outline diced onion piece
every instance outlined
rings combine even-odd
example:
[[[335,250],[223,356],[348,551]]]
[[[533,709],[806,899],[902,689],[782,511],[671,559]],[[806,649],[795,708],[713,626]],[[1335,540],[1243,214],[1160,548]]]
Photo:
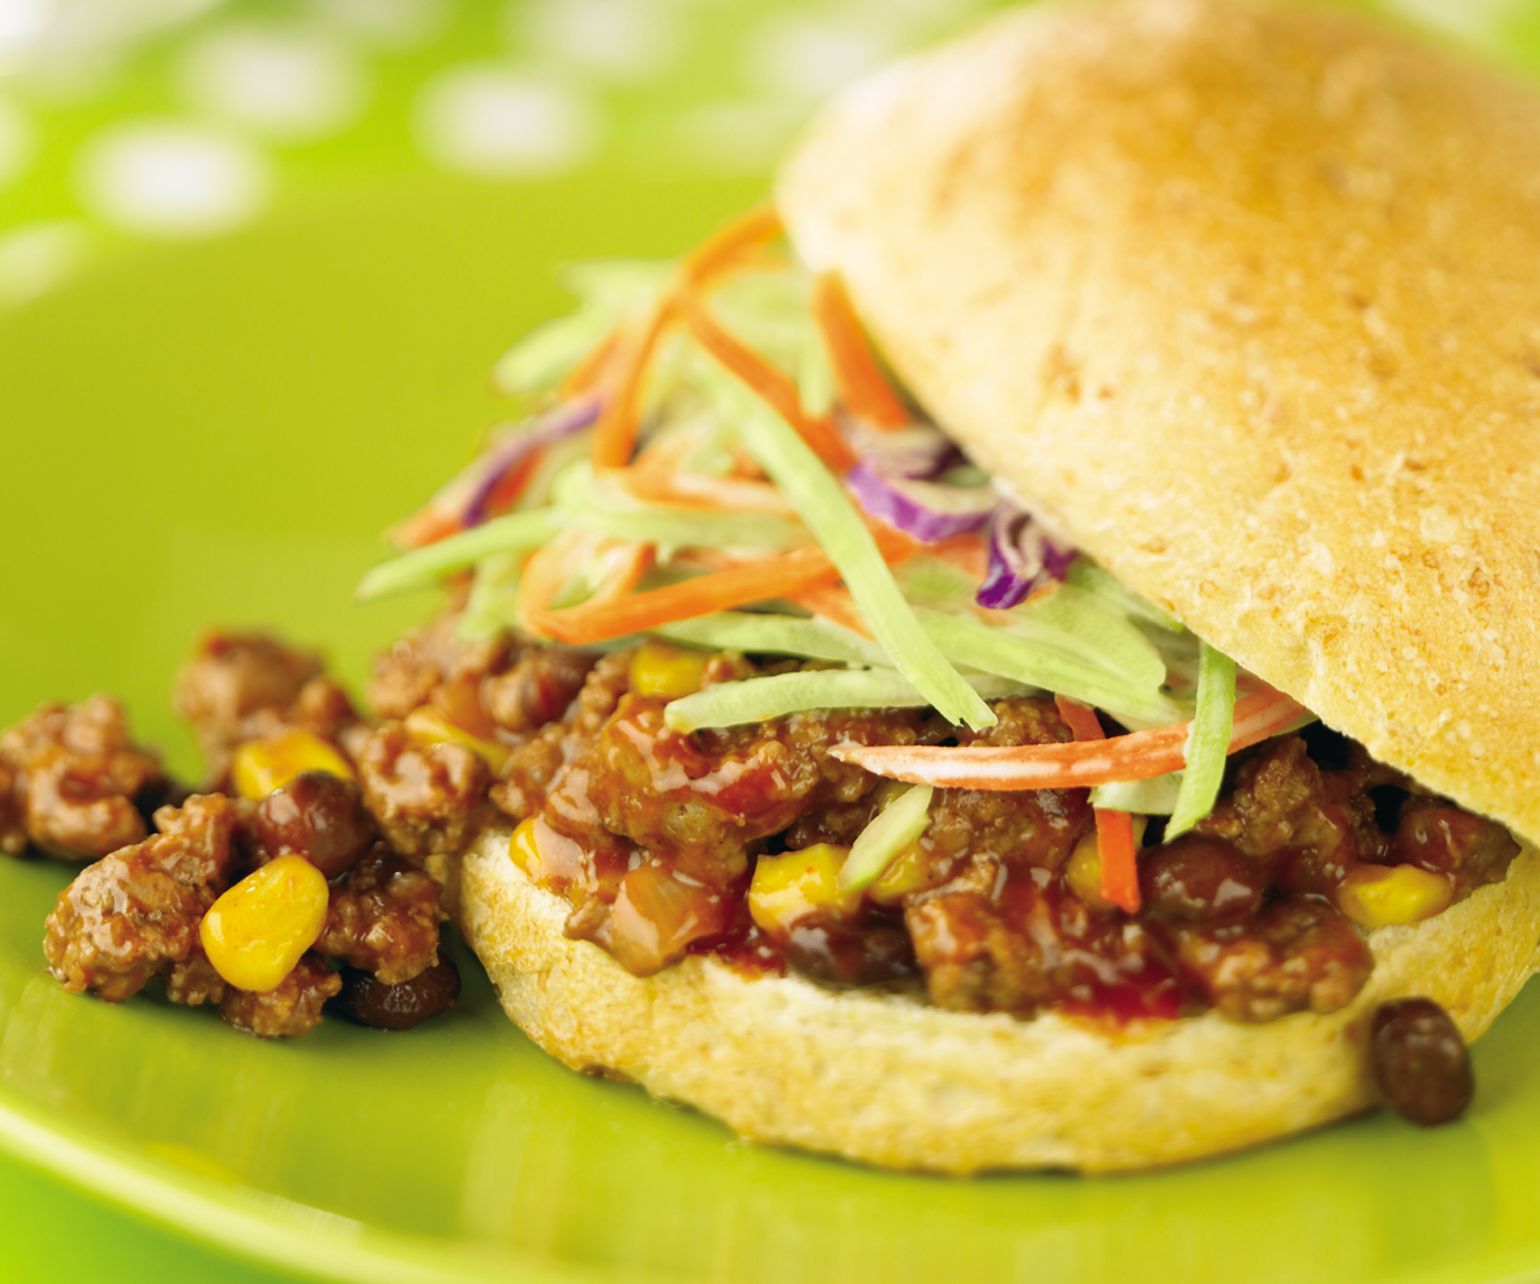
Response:
[[[1174,837],[1188,830],[1212,810],[1222,782],[1235,713],[1236,665],[1232,660],[1204,642],[1201,646],[1195,712],[1185,750],[1185,767],[1177,801],[1166,830],[1167,837]]]
[[[906,790],[888,803],[857,837],[840,871],[839,880],[841,888],[853,891],[863,890],[879,878],[896,856],[919,838],[928,824],[933,788],[927,785],[917,785]]]
[[[743,443],[790,502],[842,576],[868,628],[904,677],[948,720],[980,731],[996,723],[994,714],[927,636],[898,588],[872,534],[855,510],[840,484],[798,434],[745,386],[724,410],[742,424]]]

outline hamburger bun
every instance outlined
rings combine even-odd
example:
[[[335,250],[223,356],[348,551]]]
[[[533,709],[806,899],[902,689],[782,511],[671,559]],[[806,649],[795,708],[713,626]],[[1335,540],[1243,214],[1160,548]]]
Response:
[[[634,1081],[656,1096],[694,1106],[750,1140],[799,1147],[893,1168],[966,1174],[988,1169],[1059,1168],[1098,1172],[1146,1168],[1252,1145],[1352,1114],[1377,1101],[1364,1050],[1373,1010],[1387,999],[1422,994],[1444,1006],[1468,1041],[1480,1035],[1529,978],[1540,929],[1540,854],[1526,845],[1502,884],[1485,886],[1430,920],[1370,934],[1376,967],[1352,1004],[1328,1015],[1298,1013],[1261,1025],[1241,1025],[1217,1015],[1116,1026],[1047,1012],[1032,1019],[945,1011],[901,996],[825,989],[803,979],[742,972],[710,955],[691,956],[651,977],[634,977],[600,947],[563,934],[570,904],[533,884],[509,857],[507,828],[485,831],[452,873],[456,923],[486,969],[507,1015],[546,1052],[574,1069]]]

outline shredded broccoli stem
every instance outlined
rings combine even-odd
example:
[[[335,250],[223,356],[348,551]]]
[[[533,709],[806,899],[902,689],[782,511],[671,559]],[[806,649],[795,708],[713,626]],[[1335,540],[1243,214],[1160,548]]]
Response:
[[[863,890],[877,880],[901,852],[920,837],[928,823],[933,786],[917,785],[909,788],[888,803],[862,831],[853,843],[839,874],[840,887],[849,891]]]
[[[1186,763],[1176,803],[1166,830],[1167,837],[1174,837],[1186,831],[1212,811],[1222,783],[1233,725],[1236,685],[1236,666],[1234,661],[1204,642],[1200,651],[1195,713],[1186,747]]]
[[[1173,616],[1130,590],[1108,572],[1082,555],[1073,562],[1067,576],[1067,582],[1095,594],[1123,613],[1150,624],[1164,631],[1176,633],[1184,630],[1182,623]]]
[[[838,568],[865,623],[901,674],[948,720],[980,731],[996,723],[994,714],[925,633],[899,589],[873,537],[840,484],[798,434],[756,396],[735,382],[730,386],[738,393],[722,408],[743,423],[742,440]]]
[[[726,611],[711,615],[657,626],[651,632],[671,640],[716,650],[783,655],[857,665],[887,667],[886,656],[870,640],[827,620],[784,615]]]
[[[1155,726],[1182,719],[1182,707],[1159,691],[1158,685],[1136,683],[1083,658],[1081,653],[1030,641],[971,617],[927,610],[916,612],[926,632],[948,657],[963,667],[1001,676],[1034,688],[1055,692],[1104,710],[1130,725]]]
[[[444,574],[466,568],[493,554],[538,547],[554,537],[560,530],[560,522],[554,509],[541,508],[512,513],[450,537],[403,554],[372,569],[359,583],[355,595],[359,601],[369,601],[431,585]]]
[[[1176,772],[1140,780],[1113,782],[1093,787],[1090,800],[1094,807],[1143,815],[1170,815],[1175,809],[1183,773]]]
[[[772,675],[719,684],[671,702],[664,711],[665,723],[676,732],[687,733],[703,729],[763,722],[810,710],[847,708],[920,707],[932,703],[892,668],[859,670],[814,670]],[[1020,685],[986,677],[975,680],[968,690],[983,702],[983,698],[1001,698],[1021,692]]]

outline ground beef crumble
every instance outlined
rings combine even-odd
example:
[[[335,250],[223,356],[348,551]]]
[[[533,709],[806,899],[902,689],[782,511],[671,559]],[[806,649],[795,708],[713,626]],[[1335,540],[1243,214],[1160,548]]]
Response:
[[[141,797],[163,783],[166,777],[158,756],[133,743],[122,707],[108,696],[95,695],[75,705],[46,704],[0,737],[0,758],[9,781],[9,806],[0,807],[0,846],[13,853],[24,849],[22,833],[35,848],[62,859],[94,859],[145,837],[148,831],[140,806]]]
[[[221,1016],[234,1027],[261,1037],[293,1037],[307,1033],[321,1022],[324,1003],[341,991],[342,978],[313,955],[306,955],[274,990],[260,993],[228,988],[220,1003]]]
[[[344,689],[324,672],[319,655],[297,650],[268,635],[215,632],[203,637],[177,676],[172,706],[193,727],[204,755],[213,787],[226,785],[230,757],[241,743],[265,739],[292,728],[307,730],[341,744],[360,720]]]
[[[453,964],[439,955],[440,926],[445,918],[438,883],[404,859],[467,839],[487,790],[485,767],[457,745],[400,746],[369,797],[351,781],[317,773],[301,774],[261,802],[222,793],[199,794],[153,811],[153,830],[143,814],[153,799],[179,795],[154,756],[131,744],[120,708],[101,696],[71,708],[47,705],[6,735],[0,765],[0,840],[16,855],[29,848],[101,855],[63,890],[45,926],[44,952],[51,970],[66,987],[120,1002],[156,981],[174,1004],[215,1006],[229,1023],[266,1038],[302,1034],[320,1021],[326,1003],[343,988],[339,966],[372,985],[375,1009],[388,1012],[393,1029],[441,1012],[457,995]],[[355,755],[373,751],[377,732],[361,722],[338,684],[320,670],[318,661],[267,636],[220,633],[203,640],[178,678],[176,707],[191,719],[210,760],[211,776],[224,783],[231,754],[241,744],[304,729]],[[255,993],[227,984],[201,950],[200,921],[222,890],[285,851],[313,859],[331,881],[326,922],[313,950],[271,992]],[[78,781],[63,803],[38,786],[64,755]],[[431,970],[434,980],[398,1001],[391,997]],[[366,780],[373,778],[356,755],[351,765]]]
[[[406,981],[438,963],[439,925],[447,917],[441,904],[438,886],[428,874],[402,861],[382,844],[351,869],[332,890],[327,920],[316,946],[319,952],[375,976],[378,981],[391,985]]]
[[[365,803],[391,846],[403,855],[419,858],[435,853],[454,853],[463,849],[480,826],[489,779],[486,766],[470,748],[452,742],[424,746],[415,742],[401,723],[387,722],[374,729],[362,745],[358,758]]]
[[[181,809],[163,808],[155,817],[159,832],[91,864],[62,892],[45,925],[45,953],[52,973],[69,989],[91,991],[112,1002],[126,999],[172,965],[186,963],[198,948],[198,927],[202,916],[226,884],[231,865],[235,810],[230,800],[220,795],[191,797]]]
[[[20,855],[27,849],[28,837],[23,818],[23,807],[18,798],[16,771],[4,757],[0,757],[0,851],[10,855]]]

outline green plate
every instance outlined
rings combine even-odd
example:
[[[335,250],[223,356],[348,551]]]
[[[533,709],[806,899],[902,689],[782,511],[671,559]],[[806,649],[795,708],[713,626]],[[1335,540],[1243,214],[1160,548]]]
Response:
[[[40,922],[69,871],[45,861],[0,864],[0,1144],[90,1194],[73,1205],[17,1178],[9,1210],[32,1271],[148,1277],[172,1259],[99,1199],[264,1265],[353,1279],[908,1280],[1021,1277],[1037,1280],[1493,1280],[1540,1274],[1540,1087],[1529,1072],[1540,1045],[1540,989],[1531,988],[1476,1050],[1480,1098],[1465,1122],[1427,1133],[1379,1114],[1243,1156],[1137,1178],[1082,1180],[1060,1176],[953,1181],[881,1173],[739,1143],[713,1123],[622,1086],[576,1076],[551,1063],[504,1020],[472,963],[461,1007],[438,1024],[397,1036],[331,1023],[296,1044],[257,1043],[203,1013],[140,999],[119,1007],[65,994],[42,970]],[[205,623],[263,624],[326,646],[346,677],[360,679],[370,654],[429,606],[426,600],[355,609],[348,591],[382,547],[374,534],[430,492],[497,412],[484,376],[506,339],[559,304],[548,265],[566,258],[672,252],[757,195],[756,178],[652,177],[639,165],[523,185],[455,179],[361,162],[351,181],[309,185],[234,236],[160,244],[124,238],[58,287],[0,314],[0,535],[7,593],[0,617],[0,725],[39,701],[106,689],[126,696],[143,737],[166,744],[180,770],[195,771],[189,739],[166,710],[174,666]],[[222,1259],[187,1249],[173,1259],[186,1274],[228,1270]],[[61,1241],[44,1259],[35,1245],[52,1217]],[[89,1218],[90,1235],[70,1236],[59,1209]]]
[[[99,1193],[257,1258],[356,1279],[476,1277],[784,1280],[986,1278],[1129,1280],[1160,1270],[1186,1280],[1335,1278],[1498,1278],[1540,1267],[1540,1087],[1529,1072],[1540,1036],[1540,991],[1531,990],[1477,1050],[1480,1101],[1465,1123],[1426,1133],[1379,1115],[1240,1157],[1135,1179],[1001,1178],[964,1182],[885,1174],[740,1144],[711,1121],[552,1064],[504,1020],[472,965],[465,1001],[446,1021],[400,1036],[330,1024],[295,1044],[258,1043],[205,1014],[140,999],[118,1007],[64,993],[41,969],[39,923],[68,872],[46,861],[0,867],[0,1140]],[[6,390],[4,542],[10,605],[1,625],[0,720],[11,721],[40,696],[77,697],[98,686],[125,694],[142,731],[190,757],[165,708],[174,663],[206,620],[273,624],[328,645],[349,676],[423,604],[382,611],[349,606],[348,587],[379,547],[372,536],[460,458],[470,426],[489,415],[481,377],[504,336],[554,302],[534,264],[602,249],[648,251],[693,235],[748,194],[736,184],[701,184],[685,220],[661,218],[686,194],[619,186],[607,203],[624,212],[577,222],[573,209],[602,209],[596,192],[574,186],[510,193],[432,183],[364,203],[305,209],[233,240],[127,255],[0,325],[0,386]]]

